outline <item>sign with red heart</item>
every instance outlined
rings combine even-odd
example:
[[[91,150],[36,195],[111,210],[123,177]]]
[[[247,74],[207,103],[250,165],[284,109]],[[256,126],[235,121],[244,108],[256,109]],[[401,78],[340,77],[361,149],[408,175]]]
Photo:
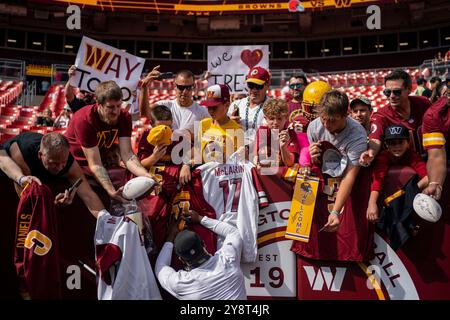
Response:
[[[241,59],[250,69],[257,65],[261,60],[263,58],[263,54],[262,50],[258,49],[252,51],[247,49],[241,52]]]
[[[247,46],[208,46],[208,70],[210,74],[208,81],[208,85],[220,84],[224,84],[228,86],[232,93],[245,93],[246,85],[246,79],[250,69],[256,66],[258,66],[269,70],[269,45],[249,45]]]

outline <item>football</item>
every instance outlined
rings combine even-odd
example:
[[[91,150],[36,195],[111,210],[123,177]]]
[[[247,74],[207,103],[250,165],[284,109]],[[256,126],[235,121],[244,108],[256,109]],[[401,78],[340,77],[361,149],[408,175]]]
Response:
[[[437,222],[440,218],[442,214],[442,208],[436,200],[429,196],[422,193],[420,193],[415,196],[413,203],[413,207],[415,212],[423,219],[430,222]]]
[[[132,199],[138,200],[143,198],[150,194],[157,182],[151,178],[142,176],[131,179],[125,185],[122,193],[123,197],[129,200],[134,200]]]

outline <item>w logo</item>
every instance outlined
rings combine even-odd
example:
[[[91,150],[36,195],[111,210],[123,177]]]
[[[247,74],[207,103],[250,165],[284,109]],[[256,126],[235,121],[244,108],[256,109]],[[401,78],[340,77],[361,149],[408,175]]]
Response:
[[[335,5],[337,8],[348,7],[351,5],[351,0],[335,0]]]
[[[324,283],[325,283],[328,290],[335,292],[340,292],[341,288],[346,271],[346,268],[342,268],[336,267],[335,273],[332,272],[330,267],[321,267],[317,270],[312,266],[303,266],[305,271],[312,290],[317,291],[322,291]]]
[[[390,134],[394,135],[398,135],[402,133],[402,129],[404,128],[401,127],[390,127],[389,130]]]

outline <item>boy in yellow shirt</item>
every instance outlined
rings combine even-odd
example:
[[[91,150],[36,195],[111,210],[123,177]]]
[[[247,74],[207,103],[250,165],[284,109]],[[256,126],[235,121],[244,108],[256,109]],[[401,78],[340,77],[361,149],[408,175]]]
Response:
[[[211,117],[204,119],[200,122],[199,133],[199,140],[201,143],[202,162],[216,161],[224,163],[229,156],[239,149],[237,148],[243,145],[244,134],[239,124],[233,120],[231,120],[227,114],[228,108],[230,104],[230,93],[228,87],[222,84],[218,84],[208,87],[206,94],[206,98],[200,104],[206,107]]]

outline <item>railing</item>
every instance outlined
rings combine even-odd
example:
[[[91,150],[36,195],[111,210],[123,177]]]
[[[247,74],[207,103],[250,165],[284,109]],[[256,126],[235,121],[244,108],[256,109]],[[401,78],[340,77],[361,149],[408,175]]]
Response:
[[[33,103],[34,98],[36,95],[36,89],[37,87],[36,80],[33,80],[31,83],[27,82],[27,84],[19,100],[19,104],[22,105],[27,106],[31,106]]]
[[[26,76],[25,62],[21,60],[5,59],[0,59],[0,79],[15,80],[24,81]]]
[[[420,68],[425,79],[427,80],[432,77],[437,76],[444,76],[444,75],[448,77],[450,70],[450,61],[440,60],[442,61],[437,61],[433,59],[429,59],[424,61]]]

